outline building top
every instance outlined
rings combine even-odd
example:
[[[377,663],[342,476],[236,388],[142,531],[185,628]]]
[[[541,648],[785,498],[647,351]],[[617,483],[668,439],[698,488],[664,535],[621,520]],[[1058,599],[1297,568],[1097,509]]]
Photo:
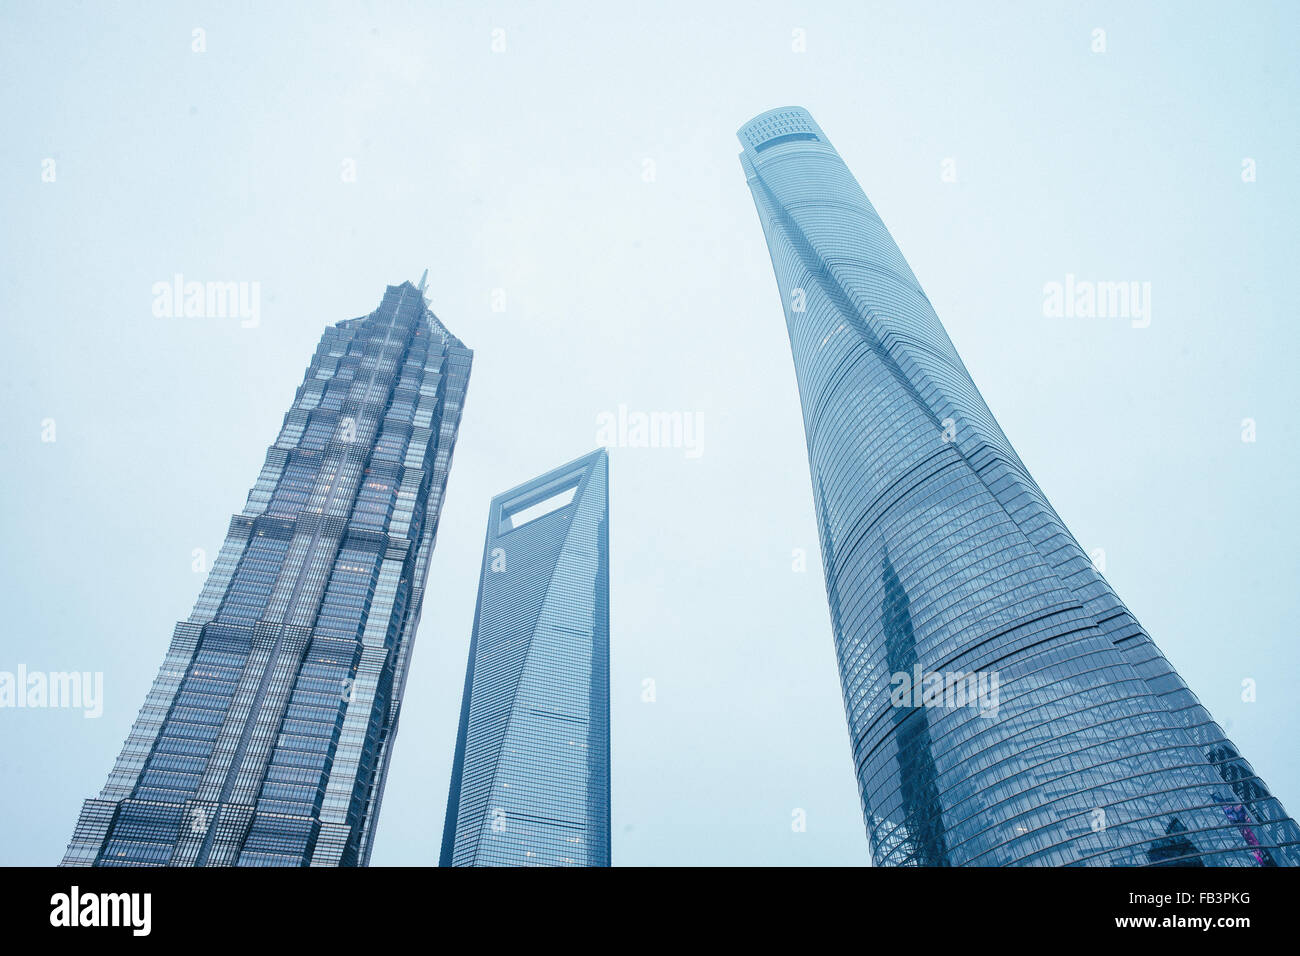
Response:
[[[408,279],[397,285],[389,285],[386,291],[390,293],[408,288],[418,297],[424,311],[424,317],[431,332],[439,338],[445,345],[466,350],[472,354],[472,350],[440,321],[429,305],[425,292],[428,271],[426,268],[418,286]],[[355,328],[378,314],[378,310],[367,315],[338,322],[337,328]]]
[[[806,109],[796,106],[789,106],[772,109],[758,115],[742,126],[737,134],[747,153],[757,154],[775,146],[796,142],[814,142],[830,145],[825,135]]]

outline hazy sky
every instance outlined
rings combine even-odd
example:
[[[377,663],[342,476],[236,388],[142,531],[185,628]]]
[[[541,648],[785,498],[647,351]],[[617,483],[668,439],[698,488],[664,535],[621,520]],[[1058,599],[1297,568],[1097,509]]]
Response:
[[[103,671],[103,717],[67,710],[0,710],[0,863],[57,863],[85,798],[98,792],[203,577],[191,569],[194,548],[215,558],[231,514],[240,510],[325,325],[374,310],[387,283],[428,276],[433,309],[477,353],[372,862],[436,863],[489,501],[492,495],[593,449],[602,411],[677,411],[697,417],[701,450],[616,448],[611,451],[613,856],[616,863],[866,863],[867,855],[836,671],[790,349],[764,240],[738,161],[735,129],[761,110],[798,103],[812,111],[890,228],[1011,442],[1084,547],[1104,549],[1107,578],[1292,814],[1300,811],[1297,607],[1296,265],[1299,213],[1297,15],[1294,5],[853,3],[6,4],[0,13],[3,402],[1,669]],[[1085,280],[1151,282],[1151,323],[1044,316],[1044,286],[1070,274]],[[260,283],[260,320],[155,318],[151,288],[175,276]],[[791,831],[794,809],[807,811],[807,832]],[[792,571],[794,548],[808,552],[807,571]],[[1257,700],[1242,701],[1242,680],[1257,681]],[[643,679],[655,680],[656,702],[642,702]]]

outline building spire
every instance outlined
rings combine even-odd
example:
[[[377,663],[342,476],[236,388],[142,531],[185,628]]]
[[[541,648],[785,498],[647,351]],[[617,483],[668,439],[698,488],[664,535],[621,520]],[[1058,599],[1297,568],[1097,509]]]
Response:
[[[422,294],[424,293],[426,286],[428,273],[428,269],[426,268],[423,273],[418,286],[418,290]]]

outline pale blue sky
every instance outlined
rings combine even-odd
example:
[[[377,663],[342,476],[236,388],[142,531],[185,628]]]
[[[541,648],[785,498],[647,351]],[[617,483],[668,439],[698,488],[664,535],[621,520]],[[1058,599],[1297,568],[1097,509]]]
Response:
[[[700,416],[702,451],[618,449],[611,451],[613,846],[615,863],[859,863],[867,857],[836,674],[793,369],[765,243],[737,159],[736,128],[763,109],[797,103],[811,110],[884,218],[1013,444],[1084,547],[1105,549],[1108,579],[1291,812],[1300,812],[1297,503],[1296,334],[1298,12],[1289,4],[661,3],[7,4],[0,14],[0,178],[3,431],[0,669],[103,671],[104,715],[0,709],[0,863],[57,863],[83,800],[101,787],[170,641],[201,588],[190,552],[217,554],[230,514],[240,509],[324,326],[374,309],[386,285],[429,271],[434,310],[477,353],[373,862],[436,863],[488,503],[492,495],[592,449],[602,411],[684,411]],[[1152,324],[1043,317],[1043,285],[1066,277],[1151,282]],[[262,321],[154,318],[151,285],[179,272],[192,279],[260,282]],[[807,573],[791,571],[793,548],[809,552]],[[1242,158],[1257,161],[1258,182],[1242,183]],[[807,811],[807,833],[791,832],[792,809]],[[656,680],[657,702],[641,703],[643,678]],[[1240,441],[1245,417],[1257,420],[1258,441]],[[1241,701],[1242,679],[1258,681],[1257,701]],[[206,30],[206,53],[191,52],[193,28]],[[1096,27],[1106,30],[1107,52],[1090,52]],[[506,311],[491,311],[492,289],[506,290]],[[45,418],[56,420],[57,441],[41,443]],[[792,51],[793,30],[806,30],[806,53]]]

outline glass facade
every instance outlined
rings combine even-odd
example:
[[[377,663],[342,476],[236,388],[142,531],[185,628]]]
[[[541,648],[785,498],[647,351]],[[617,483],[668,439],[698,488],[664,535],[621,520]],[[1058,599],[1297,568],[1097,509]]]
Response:
[[[610,866],[608,455],[601,449],[496,497],[491,506],[440,860],[442,866]]]
[[[807,111],[793,107],[765,112],[741,128],[742,163],[766,237],[786,317],[801,402],[832,624],[856,774],[874,861],[878,865],[1087,865],[1266,866],[1300,864],[1300,832],[1072,538],[999,429],[900,251],[845,164]],[[979,707],[942,689],[980,688]]]
[[[374,313],[327,328],[243,511],[232,518],[226,540],[190,617],[177,624],[166,659],[103,791],[85,802],[63,864],[84,866],[364,866],[369,857],[473,354],[427,309],[422,286],[390,286]]]

